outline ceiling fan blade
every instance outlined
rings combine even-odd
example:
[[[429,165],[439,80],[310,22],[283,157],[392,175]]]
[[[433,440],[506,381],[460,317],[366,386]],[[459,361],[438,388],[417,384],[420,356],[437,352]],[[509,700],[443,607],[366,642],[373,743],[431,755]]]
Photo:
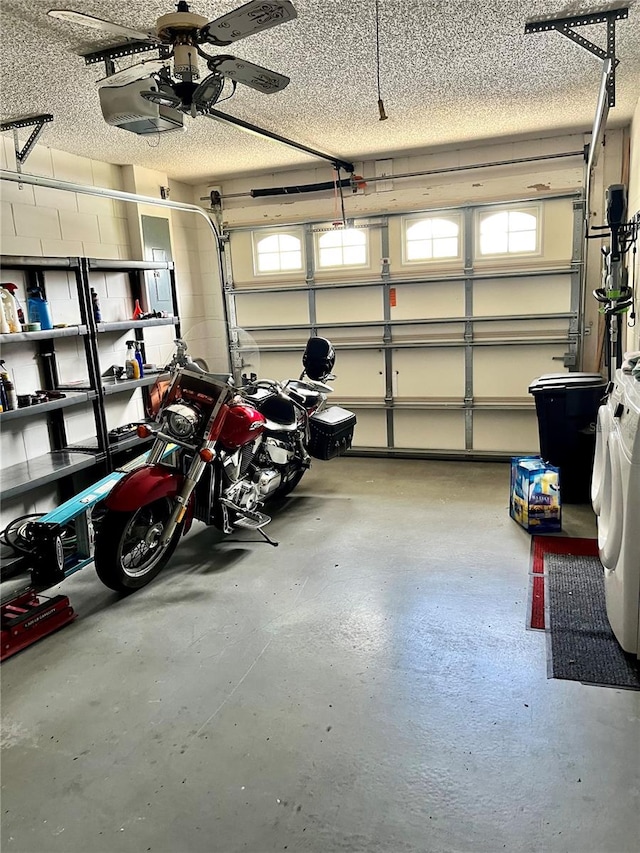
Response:
[[[234,81],[253,88],[265,94],[271,94],[282,90],[289,84],[290,78],[247,61],[231,56],[219,56],[212,59],[208,64],[210,69],[229,78]]]
[[[251,35],[296,18],[297,13],[290,0],[250,0],[252,1],[207,24],[200,31],[198,40],[208,42],[215,45],[224,46]]]
[[[100,87],[119,86],[151,75],[158,72],[164,67],[168,65],[168,59],[152,59],[140,62],[106,77],[99,79],[96,84]]]
[[[126,38],[141,41],[147,40],[158,41],[155,31],[137,30],[92,16],[70,10],[58,10],[54,9],[47,12],[48,16],[60,20],[100,30],[104,32],[120,35]]]
[[[204,110],[216,103],[222,91],[224,84],[224,80],[216,71],[204,79],[195,90],[192,96],[192,102],[198,110]]]

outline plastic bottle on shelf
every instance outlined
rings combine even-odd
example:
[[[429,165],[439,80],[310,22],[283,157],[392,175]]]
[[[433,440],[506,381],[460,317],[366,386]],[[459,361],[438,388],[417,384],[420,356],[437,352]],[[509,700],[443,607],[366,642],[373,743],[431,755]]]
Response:
[[[15,283],[7,282],[2,284],[2,287],[9,291],[14,298],[17,311],[19,325],[21,326],[27,322],[23,308],[17,295],[18,287]]]
[[[5,314],[3,305],[0,302],[0,334],[10,334],[10,328]]]
[[[9,290],[3,286],[0,289],[0,297],[2,305],[2,311],[4,315],[8,332],[13,333],[21,332],[21,325],[19,320],[17,303],[15,298]],[[4,333],[4,323],[3,325],[3,334]]]
[[[33,323],[39,322],[42,330],[51,330],[53,326],[49,304],[40,291],[39,287],[35,286],[28,290],[27,306],[29,321]]]
[[[140,378],[143,378],[144,374],[143,360],[142,355],[140,344],[137,340],[135,343],[135,356],[139,366],[139,372]]]
[[[125,361],[126,379],[140,379],[140,369],[139,364],[136,358],[135,341],[127,341],[127,349]]]
[[[135,302],[134,311],[131,319],[137,320],[141,318],[143,314],[140,304],[139,299],[136,299]]]
[[[0,378],[2,382],[4,394],[3,406],[5,410],[13,410],[18,408],[17,397],[14,386],[6,369],[4,360],[0,360]]]
[[[4,383],[0,375],[0,408],[3,412],[8,410],[8,403]]]
[[[101,308],[99,298],[97,293],[93,287],[91,287],[90,290],[94,318],[97,323],[102,321]]]

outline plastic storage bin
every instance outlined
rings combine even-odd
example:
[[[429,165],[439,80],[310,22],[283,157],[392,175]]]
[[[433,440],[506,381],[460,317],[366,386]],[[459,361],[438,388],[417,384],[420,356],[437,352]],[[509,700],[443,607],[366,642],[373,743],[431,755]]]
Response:
[[[547,462],[560,468],[562,487],[562,498],[565,503],[589,503],[595,445],[597,414],[608,382],[598,373],[558,373],[544,375],[530,383],[529,392],[534,395],[538,420],[541,457]]]

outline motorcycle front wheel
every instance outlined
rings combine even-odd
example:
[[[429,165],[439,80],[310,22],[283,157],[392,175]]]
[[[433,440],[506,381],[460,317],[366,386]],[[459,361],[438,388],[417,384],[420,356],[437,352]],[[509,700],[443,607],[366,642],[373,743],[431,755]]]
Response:
[[[94,562],[98,577],[107,587],[118,592],[130,592],[140,589],[156,577],[166,564],[176,548],[182,532],[183,524],[178,525],[170,541],[162,547],[159,542],[172,511],[173,505],[168,499],[162,499],[131,512],[120,512],[109,509],[102,521],[96,537]]]

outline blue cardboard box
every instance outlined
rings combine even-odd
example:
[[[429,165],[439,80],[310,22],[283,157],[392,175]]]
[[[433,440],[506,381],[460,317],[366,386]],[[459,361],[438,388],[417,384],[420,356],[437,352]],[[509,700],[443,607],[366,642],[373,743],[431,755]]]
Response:
[[[510,516],[529,532],[536,533],[557,532],[561,530],[561,501],[559,468],[544,462],[539,456],[512,457],[511,469]]]

